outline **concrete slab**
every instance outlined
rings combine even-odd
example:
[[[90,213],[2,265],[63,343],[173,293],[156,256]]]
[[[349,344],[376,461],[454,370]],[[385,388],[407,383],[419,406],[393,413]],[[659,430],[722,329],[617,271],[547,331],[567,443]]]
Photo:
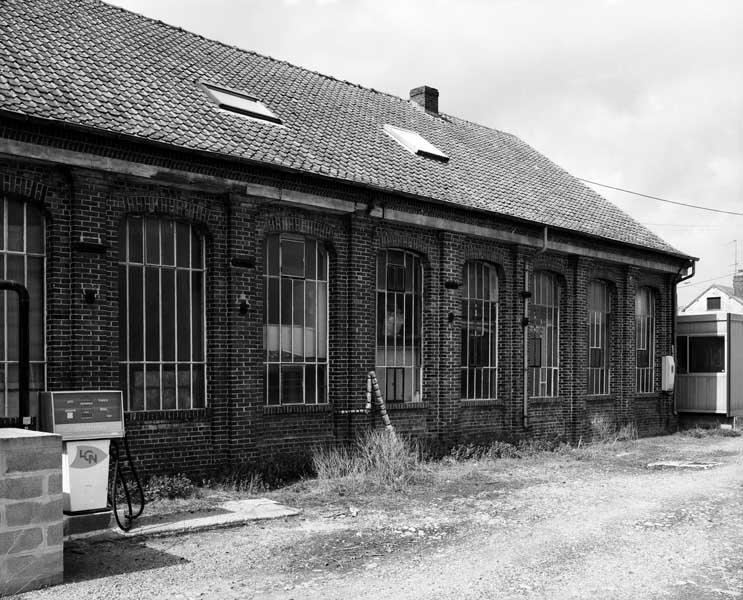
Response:
[[[192,513],[179,513],[167,515],[146,515],[146,506],[144,515],[134,521],[134,527],[128,532],[123,532],[116,526],[99,531],[67,535],[65,541],[97,538],[118,539],[145,536],[167,535],[219,528],[238,526],[251,521],[296,516],[301,511],[264,498],[224,502],[212,510]],[[122,523],[124,522],[123,515],[120,511]]]

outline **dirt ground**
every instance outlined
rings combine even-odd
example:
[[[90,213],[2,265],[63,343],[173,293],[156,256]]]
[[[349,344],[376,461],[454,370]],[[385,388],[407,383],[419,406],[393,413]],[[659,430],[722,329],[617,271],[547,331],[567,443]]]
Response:
[[[399,598],[454,599],[716,599],[743,598],[743,438],[694,438],[677,435],[538,455],[530,458],[461,463],[437,468],[426,483],[395,493],[354,494],[342,489],[320,491],[309,481],[271,494],[275,499],[303,510],[299,517],[207,532],[113,542],[78,542],[65,545],[65,584],[21,596],[26,599],[171,598],[229,599],[233,598],[300,599]]]

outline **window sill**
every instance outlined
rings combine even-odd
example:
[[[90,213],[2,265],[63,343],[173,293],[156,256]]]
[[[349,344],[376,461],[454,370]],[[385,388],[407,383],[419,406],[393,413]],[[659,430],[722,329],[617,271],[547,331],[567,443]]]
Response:
[[[550,397],[544,396],[537,396],[535,397],[529,397],[528,401],[531,404],[552,404],[557,403],[561,401],[561,397],[559,396]]]
[[[386,408],[388,412],[399,411],[412,411],[421,410],[423,411],[428,409],[428,404],[424,402],[412,402],[406,403],[400,402],[398,403],[387,403]],[[375,407],[375,412],[379,409]]]
[[[616,398],[614,394],[586,394],[586,400],[590,402],[593,401],[598,401],[615,400]]]
[[[319,413],[332,412],[332,406],[327,403],[325,404],[298,404],[276,405],[267,405],[263,406],[263,415],[289,414],[296,414]]]
[[[211,418],[211,408],[201,408],[199,409],[186,409],[168,410],[146,411],[125,411],[125,423],[134,422],[161,421],[181,422],[207,420]]]
[[[488,407],[504,407],[505,405],[504,401],[497,399],[460,399],[460,406],[467,408]]]
[[[663,393],[659,392],[638,393],[636,392],[633,397],[637,400],[649,400],[660,399]]]

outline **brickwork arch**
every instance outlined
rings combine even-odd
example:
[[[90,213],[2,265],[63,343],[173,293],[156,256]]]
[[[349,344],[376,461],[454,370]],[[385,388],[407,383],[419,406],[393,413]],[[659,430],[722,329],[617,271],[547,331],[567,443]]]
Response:
[[[6,193],[16,195],[43,205],[45,202],[48,189],[47,185],[39,181],[33,179],[20,176],[14,176],[7,174],[3,176],[2,185],[2,191]]]
[[[291,233],[305,235],[325,242],[327,248],[332,256],[338,255],[334,241],[339,239],[341,234],[338,227],[322,220],[309,217],[305,214],[301,215],[293,215],[279,214],[267,218],[265,222],[265,235],[280,233]]]
[[[436,255],[436,247],[422,236],[416,234],[412,232],[382,229],[378,228],[376,232],[378,244],[377,246],[378,250],[397,249],[410,251],[418,253],[425,268],[431,267],[431,257]]]
[[[125,196],[124,201],[125,212],[128,214],[153,215],[183,219],[208,229],[210,225],[213,226],[218,223],[219,217],[215,212],[203,203],[197,203],[189,200],[185,200],[176,195],[151,194],[153,195],[146,195]]]

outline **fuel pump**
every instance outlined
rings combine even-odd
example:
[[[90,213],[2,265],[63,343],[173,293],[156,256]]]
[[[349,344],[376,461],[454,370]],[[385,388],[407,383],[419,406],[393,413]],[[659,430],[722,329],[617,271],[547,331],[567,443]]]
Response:
[[[142,488],[132,462],[125,436],[122,395],[121,391],[61,391],[40,393],[39,422],[42,430],[61,435],[63,443],[63,511],[70,515],[90,514],[109,510],[108,496],[109,467],[112,445],[114,450],[114,484],[111,493],[113,511],[118,525],[125,531],[131,528],[131,521],[141,514],[144,507],[144,498]],[[137,485],[140,497],[139,511],[134,515],[130,494],[121,469],[121,439],[123,439],[128,463]],[[117,487],[122,484],[129,511],[125,516],[126,524],[122,524],[116,506]]]

